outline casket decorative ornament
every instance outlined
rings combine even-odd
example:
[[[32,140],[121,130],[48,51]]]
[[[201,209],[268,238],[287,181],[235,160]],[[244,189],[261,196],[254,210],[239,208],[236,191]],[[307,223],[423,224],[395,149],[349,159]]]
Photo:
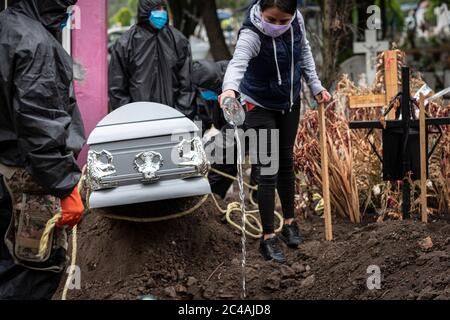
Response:
[[[206,176],[210,169],[210,164],[207,158],[207,156],[203,147],[202,141],[199,136],[193,139],[188,141],[184,139],[182,141],[178,146],[179,157],[184,161],[179,164],[180,167],[196,167],[196,175],[201,175]]]
[[[163,159],[161,154],[153,151],[148,151],[150,152],[145,152],[139,153],[136,157],[134,162],[136,167],[137,171],[143,174],[143,182],[152,182],[160,179],[157,174],[163,164]]]
[[[103,179],[116,173],[116,169],[112,163],[113,161],[113,157],[111,153],[105,150],[99,152],[91,150],[88,155],[88,169],[87,173],[88,181],[93,191],[111,188],[114,186],[110,183],[105,183]]]

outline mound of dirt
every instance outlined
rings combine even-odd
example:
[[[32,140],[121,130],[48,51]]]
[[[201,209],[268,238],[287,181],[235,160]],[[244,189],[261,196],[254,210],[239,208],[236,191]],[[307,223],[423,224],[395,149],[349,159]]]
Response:
[[[301,229],[305,242],[298,251],[284,247],[289,262],[285,265],[263,261],[258,252],[258,240],[249,239],[247,247],[248,253],[247,282],[249,299],[450,299],[450,222],[442,218],[425,225],[417,221],[388,221],[384,223],[369,223],[357,226],[342,220],[334,220],[335,242],[323,241],[323,219],[312,218],[301,223]],[[117,221],[102,217],[97,210],[87,215],[79,227],[78,236],[78,264],[81,269],[81,290],[69,291],[68,299],[135,299],[145,294],[161,299],[240,299],[241,271],[240,263],[241,255],[240,232],[224,222],[212,201],[209,201],[192,215],[174,220],[148,224]],[[143,213],[167,207],[176,208],[181,202],[172,201],[153,206],[145,205],[122,208],[119,213],[134,212]],[[381,272],[381,289],[369,290],[367,284],[369,266],[377,266]],[[193,205],[194,200],[184,206]],[[61,291],[54,298],[60,297]]]

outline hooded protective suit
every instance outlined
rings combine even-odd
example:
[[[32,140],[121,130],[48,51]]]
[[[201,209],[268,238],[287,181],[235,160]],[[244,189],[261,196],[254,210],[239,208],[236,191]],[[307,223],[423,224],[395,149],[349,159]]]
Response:
[[[189,42],[181,32],[168,25],[160,30],[155,29],[149,21],[150,12],[157,7],[166,5],[164,0],[140,0],[138,10],[138,22],[120,38],[111,50],[111,58],[109,72],[109,96],[112,109],[116,109],[129,103],[143,101],[156,102],[171,106],[178,110],[191,119],[195,117],[195,108],[193,104],[195,93],[191,83],[191,77],[192,61]]]
[[[38,183],[48,190],[49,194],[62,198],[70,194],[80,179],[80,171],[76,163],[76,158],[85,142],[83,125],[73,92],[72,82],[73,78],[71,58],[53,36],[60,30],[61,23],[67,18],[67,8],[75,4],[78,0],[16,0],[11,2],[8,8],[0,14],[0,164],[12,167],[24,167]]]
[[[212,91],[219,95],[222,90],[222,86],[224,77],[229,61],[224,61],[214,62],[206,60],[193,62],[192,82],[197,92],[196,101],[197,109],[196,120],[202,121],[203,128],[203,132],[211,128],[212,124],[219,130],[226,124],[226,120],[224,118],[222,109],[221,109],[217,100],[213,101],[207,101],[201,97],[201,91]]]
[[[72,87],[72,60],[57,41],[55,37],[60,30],[61,24],[67,17],[67,8],[75,4],[78,0],[15,0],[9,2],[8,8],[0,14],[0,164],[10,167],[24,167],[38,183],[54,196],[63,198],[71,193],[80,178],[80,172],[75,160],[85,141],[84,130]],[[58,287],[64,272],[58,273],[34,270],[15,264],[5,243],[4,237],[11,222],[12,210],[11,198],[0,176],[0,299],[51,299]]]

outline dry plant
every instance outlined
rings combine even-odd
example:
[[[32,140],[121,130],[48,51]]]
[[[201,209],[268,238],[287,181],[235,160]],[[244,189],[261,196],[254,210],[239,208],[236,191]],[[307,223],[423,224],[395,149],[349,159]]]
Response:
[[[326,111],[327,125],[328,152],[329,156],[330,186],[332,207],[337,214],[343,217],[348,217],[353,223],[359,223],[361,220],[359,199],[356,178],[352,170],[353,165],[353,161],[351,141],[351,133],[348,127],[348,122],[342,114],[335,112],[333,108],[334,102],[328,106]],[[302,202],[301,207],[308,206],[304,202],[313,200],[314,194],[321,193],[322,178],[321,176],[318,113],[317,111],[308,110],[305,115],[299,130],[295,148],[295,167],[298,177],[302,177],[302,179],[297,179],[297,190],[301,194],[298,200]],[[308,194],[306,200],[304,193]]]
[[[347,98],[351,95],[367,95],[384,93],[384,61],[382,53],[378,58],[377,75],[376,81],[372,87],[357,87],[345,74],[339,81],[331,103],[326,109],[327,125],[328,149],[330,160],[330,185],[332,209],[340,216],[347,217],[353,222],[357,223],[361,221],[361,216],[369,210],[376,211],[379,215],[379,222],[387,218],[402,219],[402,182],[383,182],[382,177],[381,163],[373,151],[369,139],[380,155],[382,153],[382,135],[380,130],[376,130],[368,137],[368,130],[349,130],[348,121],[378,120],[384,111],[378,108],[349,109]],[[307,110],[300,126],[295,148],[295,166],[297,177],[297,207],[303,210],[312,209],[321,212],[321,195],[322,180],[321,176],[318,119],[317,111]],[[430,160],[430,178],[427,184],[430,213],[439,214],[450,214],[450,125],[442,129],[444,134],[438,147]],[[442,100],[428,104],[427,115],[433,117],[450,117],[450,109],[442,104]],[[411,208],[412,214],[420,215],[420,183],[411,181],[412,187],[411,194],[414,198]],[[411,82],[411,91],[413,95],[425,83],[419,74],[413,74]],[[404,64],[406,58],[403,52],[397,50],[399,71]],[[430,138],[430,145],[434,144],[436,138]]]

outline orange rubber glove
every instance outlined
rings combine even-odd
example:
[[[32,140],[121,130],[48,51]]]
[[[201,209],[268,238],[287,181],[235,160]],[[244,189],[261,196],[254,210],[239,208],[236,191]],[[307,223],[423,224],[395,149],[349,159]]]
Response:
[[[56,226],[60,228],[65,227],[63,226],[68,226],[72,228],[79,223],[82,217],[85,210],[77,185],[69,196],[61,200],[62,218],[57,222]]]

